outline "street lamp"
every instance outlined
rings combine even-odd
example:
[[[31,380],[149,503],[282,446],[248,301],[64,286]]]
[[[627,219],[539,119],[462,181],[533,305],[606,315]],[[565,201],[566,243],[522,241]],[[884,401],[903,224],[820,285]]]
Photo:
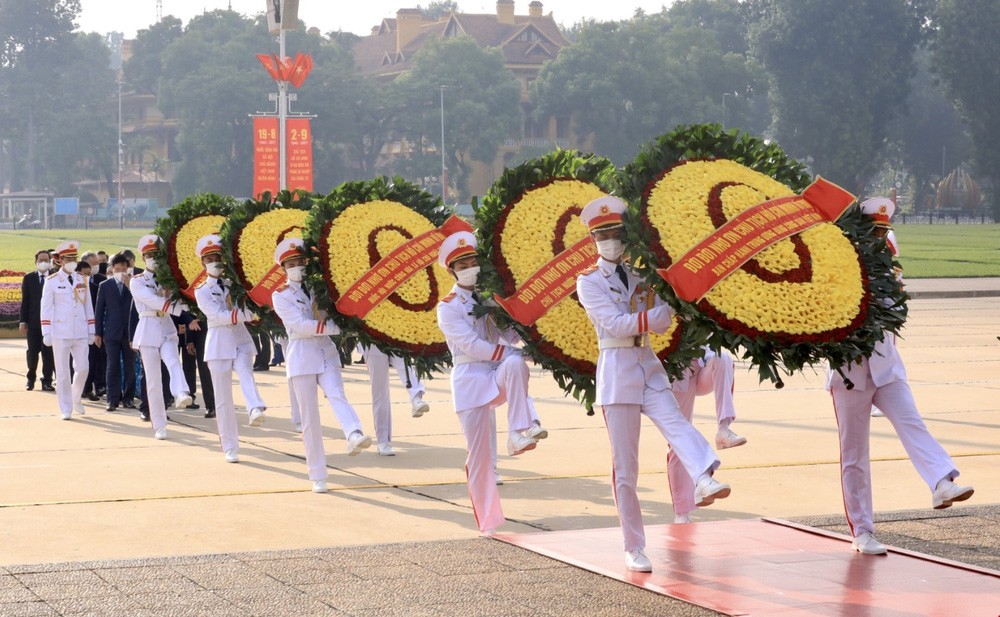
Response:
[[[726,97],[733,93],[724,92],[722,95],[722,128],[725,129],[727,116],[726,109]]]
[[[446,195],[447,177],[445,157],[445,131],[444,108],[444,91],[447,85],[440,85],[440,100],[441,122],[441,138],[439,147],[441,154],[441,194],[442,202],[446,201],[447,197]]]
[[[118,191],[119,219],[120,229],[124,229],[125,221],[122,184],[123,162],[122,122],[122,91],[123,81],[117,81],[118,91]]]

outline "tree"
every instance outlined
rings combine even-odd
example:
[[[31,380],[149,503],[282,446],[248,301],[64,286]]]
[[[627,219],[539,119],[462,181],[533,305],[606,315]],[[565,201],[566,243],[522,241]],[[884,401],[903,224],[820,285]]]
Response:
[[[457,2],[453,0],[432,0],[425,9],[419,5],[416,7],[421,11],[423,18],[435,21],[451,13],[459,11],[459,7]]]
[[[50,86],[59,79],[61,67],[71,60],[70,43],[74,26],[73,22],[80,11],[80,0],[40,0],[29,2],[14,0],[0,0],[0,150],[7,141],[6,149],[12,187],[39,189],[39,148],[40,130],[52,115],[54,106],[60,105],[49,96]]]
[[[169,44],[164,53],[158,104],[165,114],[181,119],[183,125],[177,142],[182,157],[173,180],[173,191],[178,197],[203,191],[244,196],[250,194],[253,169],[251,113],[267,108],[266,93],[275,89],[272,80],[260,66],[254,54],[271,50],[274,46],[263,18],[248,19],[232,11],[217,10],[205,13],[191,20],[182,35]]]
[[[445,142],[444,147],[446,166],[463,196],[468,194],[466,183],[471,159],[485,163],[492,163],[505,139],[519,136],[523,125],[523,116],[520,105],[520,87],[511,74],[504,66],[501,52],[497,48],[484,49],[471,38],[462,36],[454,38],[430,40],[415,56],[413,70],[397,78],[395,86],[409,106],[399,116],[398,132],[413,149],[412,157],[425,160],[440,157],[441,113],[441,86],[444,86]],[[426,161],[417,165],[419,169],[432,169]]]
[[[753,123],[754,100],[761,100],[763,80],[759,67],[748,61],[742,15],[737,0],[690,0],[676,3],[668,10],[649,16],[639,10],[630,20],[603,23],[589,22],[580,27],[574,46],[563,49],[556,60],[544,66],[535,84],[536,116],[571,115],[577,135],[593,135],[593,150],[623,165],[634,157],[640,145],[682,123],[722,121],[724,103],[727,125],[763,129],[762,123]]]
[[[164,53],[171,43],[183,35],[182,23],[177,17],[168,16],[146,29],[142,29],[138,31],[132,47],[132,57],[124,64],[124,78],[137,93],[154,94],[158,93],[158,83],[162,73],[162,66]]]
[[[969,131],[975,145],[977,167],[988,180],[994,217],[1000,218],[1000,147],[1000,116],[995,108],[1000,97],[1000,64],[996,61],[1000,54],[1000,40],[996,35],[996,27],[1000,20],[1000,4],[992,0],[940,0],[934,22],[936,29],[933,59],[934,70],[947,85],[950,93],[957,101],[963,117],[969,125]]]
[[[908,84],[915,71],[913,54],[922,37],[922,26],[927,16],[926,0],[845,0],[835,3],[824,0],[754,0],[747,5],[752,15],[751,35],[752,49],[772,78],[771,97],[775,136],[789,153],[798,157],[812,156],[814,170],[854,191],[860,192],[875,166],[892,118],[904,105],[908,91]]]
[[[918,70],[911,82],[910,92],[905,111],[891,127],[891,137],[901,145],[902,162],[913,177],[912,183],[915,191],[914,202],[918,208],[923,208],[934,192],[934,186],[955,166],[971,157],[973,149],[971,140],[952,99],[948,97],[943,84],[934,78],[930,70],[930,58],[927,48],[920,48],[916,57]],[[946,160],[953,163],[946,168]]]

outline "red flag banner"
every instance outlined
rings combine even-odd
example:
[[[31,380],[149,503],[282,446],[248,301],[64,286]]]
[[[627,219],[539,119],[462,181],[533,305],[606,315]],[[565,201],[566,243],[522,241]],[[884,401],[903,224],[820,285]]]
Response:
[[[247,292],[249,296],[257,306],[264,307],[272,307],[272,295],[275,289],[283,283],[286,277],[284,269],[280,265],[274,264],[260,282]]]
[[[312,63],[311,56],[298,53],[292,65],[287,69],[286,78],[293,87],[298,88],[302,86],[312,67]]]
[[[586,236],[556,256],[527,279],[514,294],[506,298],[497,298],[497,302],[516,320],[523,325],[529,326],[533,324],[555,305],[574,291],[577,276],[595,262],[597,256],[596,247],[590,237]]]
[[[695,246],[668,268],[657,270],[658,274],[670,283],[679,298],[689,302],[699,300],[717,284],[761,251],[779,241],[819,224],[835,221],[855,200],[855,196],[840,187],[820,177],[800,195],[770,200],[747,209],[729,221]]]
[[[424,233],[411,239],[399,246],[376,263],[369,271],[355,282],[336,302],[336,309],[342,314],[357,317],[363,319],[374,308],[414,275],[433,264],[437,258],[440,245],[446,237],[459,231],[473,231],[471,224],[453,214],[441,227]]]
[[[258,196],[268,190],[273,194],[277,193],[279,182],[279,158],[278,117],[255,117],[253,122],[254,140],[254,168],[253,195]]]
[[[194,290],[199,286],[207,279],[207,272],[203,269],[193,280],[188,288],[181,290],[182,295],[183,295],[190,300],[195,300]]]
[[[312,146],[310,123],[309,118],[288,118],[286,122],[286,137],[287,175],[288,189],[293,191],[301,189],[311,193],[313,189],[313,169]]]

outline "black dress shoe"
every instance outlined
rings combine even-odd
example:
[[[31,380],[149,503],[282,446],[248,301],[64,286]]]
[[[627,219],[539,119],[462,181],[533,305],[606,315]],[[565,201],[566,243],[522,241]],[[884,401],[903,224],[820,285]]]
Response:
[[[131,409],[135,409],[136,407],[135,403],[134,402],[129,400],[130,401],[125,401],[120,404],[124,408]]]
[[[216,414],[214,410],[207,410],[204,415],[205,418],[215,418]]]
[[[100,400],[100,396],[92,392],[85,394],[86,398],[91,401],[98,401]]]
[[[108,403],[105,408],[107,412],[113,412],[117,410],[118,406],[118,404],[114,403]]]
[[[30,391],[34,390],[34,382],[29,380],[26,384],[26,391]]]
[[[41,387],[42,392],[43,391],[55,391],[55,388],[50,384],[45,384],[43,383]]]
[[[253,371],[258,372],[264,372],[269,371],[270,366],[264,365],[262,366],[255,366],[253,367]]]
[[[96,393],[98,397],[103,397],[106,395],[107,389],[105,388],[96,388]]]
[[[185,409],[194,410],[200,409],[200,405],[199,405],[195,403],[188,404]]]
[[[146,412],[140,412],[140,416],[141,420],[145,422],[149,422],[150,421],[150,417],[148,413]]]

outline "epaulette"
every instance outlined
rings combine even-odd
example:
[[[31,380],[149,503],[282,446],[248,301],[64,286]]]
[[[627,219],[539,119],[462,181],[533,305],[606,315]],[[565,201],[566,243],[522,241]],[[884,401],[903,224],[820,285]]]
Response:
[[[274,293],[281,292],[285,291],[285,290],[289,289],[289,285],[286,283],[281,285],[274,290]]]
[[[200,289],[201,287],[205,285],[211,280],[210,278],[206,278],[206,279],[199,283],[196,287],[196,289]]]
[[[58,271],[48,275],[46,278],[47,280],[56,277],[59,273]]]
[[[578,276],[588,275],[596,271],[599,267],[597,263],[595,263],[582,270]]]
[[[455,298],[457,294],[455,292],[451,292],[443,298],[442,298],[441,302],[445,303],[449,302]]]

